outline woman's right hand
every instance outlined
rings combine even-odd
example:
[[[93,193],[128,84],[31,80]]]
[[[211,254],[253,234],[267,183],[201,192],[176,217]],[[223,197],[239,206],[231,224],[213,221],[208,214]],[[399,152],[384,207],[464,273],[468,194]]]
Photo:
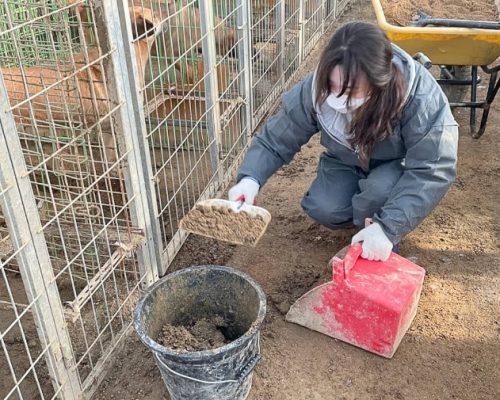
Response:
[[[231,201],[242,201],[250,205],[255,205],[255,199],[259,191],[260,187],[259,183],[255,179],[248,177],[244,177],[235,185],[229,190],[228,195],[228,199]]]
[[[370,222],[368,219],[367,226],[354,235],[352,239],[352,243],[363,241],[361,258],[362,257],[369,260],[378,261],[386,261],[390,256],[393,248],[393,244],[386,235],[379,223]]]

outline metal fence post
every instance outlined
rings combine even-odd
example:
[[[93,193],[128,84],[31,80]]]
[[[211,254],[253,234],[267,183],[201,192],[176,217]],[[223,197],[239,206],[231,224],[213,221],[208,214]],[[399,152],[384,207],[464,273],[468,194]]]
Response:
[[[330,0],[322,0],[321,3],[321,34],[325,33],[326,25],[327,11],[327,7],[326,3]]]
[[[213,172],[217,177],[217,182],[221,182],[222,178],[222,171],[220,169],[220,139],[221,131],[219,99],[219,89],[217,77],[216,62],[216,49],[214,31],[214,19],[212,5],[212,1],[199,1],[201,33],[202,33],[202,43],[203,61],[205,80],[205,94],[207,126],[208,135],[210,142],[210,156]]]
[[[247,23],[244,29],[250,50],[249,56],[247,60],[247,68],[249,76],[249,83],[248,102],[249,108],[251,115],[251,122],[249,135],[251,136],[253,132],[256,127],[256,121],[254,113],[255,107],[254,109],[255,94],[253,88],[253,65],[252,67],[253,59],[253,32],[252,28],[253,22],[253,15],[252,10],[251,1],[247,0],[243,0],[243,4],[246,4],[242,11],[245,13]]]
[[[280,0],[279,5],[276,9],[276,24],[278,28],[279,32],[277,36],[278,62],[277,74],[278,74],[281,88],[284,88],[285,82],[284,66],[285,62],[286,40],[285,11],[285,0]]]
[[[76,368],[75,360],[59,294],[36,203],[13,116],[8,103],[8,96],[3,78],[0,73],[0,173],[1,187],[11,187],[0,198],[2,211],[11,236],[14,251],[18,251],[16,256],[25,290],[33,311],[34,319],[41,345],[44,351],[48,369],[55,392],[64,399],[78,399],[82,391]]]
[[[252,44],[250,36],[250,9],[248,0],[238,0],[237,7],[238,55],[238,65],[242,72],[240,80],[240,93],[244,98],[245,109],[243,122],[242,126],[246,129],[246,133],[243,137],[243,143],[246,144],[252,133],[253,129],[253,111],[252,102],[253,94],[251,81],[252,77]]]
[[[109,97],[114,103],[122,105],[113,120],[118,134],[117,140],[123,154],[127,154],[122,170],[124,174],[128,199],[135,199],[130,204],[130,212],[133,225],[140,228],[144,231],[145,241],[137,252],[143,287],[147,287],[157,280],[162,271],[161,262],[161,238],[156,209],[155,191],[153,185],[151,161],[146,136],[146,129],[143,104],[138,94],[136,78],[138,67],[134,61],[134,51],[129,35],[130,19],[128,4],[125,0],[116,1],[110,0],[100,0],[96,5],[96,9],[103,12],[96,12],[96,24],[103,52],[113,50],[110,57],[104,65],[108,79]]]
[[[336,20],[337,4],[337,0],[329,0],[329,3],[331,8],[329,13],[330,14],[328,15],[332,17],[332,21]]]
[[[299,23],[299,63],[300,65],[303,61],[304,57],[305,43],[305,31],[306,25],[304,17],[304,4],[305,0],[299,0],[299,17],[298,15]]]

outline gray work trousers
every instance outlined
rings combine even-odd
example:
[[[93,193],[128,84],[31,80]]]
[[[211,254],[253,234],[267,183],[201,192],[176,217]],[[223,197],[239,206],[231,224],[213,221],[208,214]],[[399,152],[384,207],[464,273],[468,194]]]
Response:
[[[403,172],[401,160],[390,161],[379,166],[366,173],[358,167],[346,165],[325,153],[321,157],[316,178],[303,198],[301,205],[305,212],[313,219],[319,223],[331,229],[342,229],[353,225],[364,226],[365,218],[371,218],[386,202],[392,189],[400,178]]]

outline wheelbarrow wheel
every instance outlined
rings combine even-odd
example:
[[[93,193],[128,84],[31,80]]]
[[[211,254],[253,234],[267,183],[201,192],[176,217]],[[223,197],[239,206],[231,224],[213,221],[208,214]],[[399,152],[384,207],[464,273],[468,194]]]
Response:
[[[447,97],[450,103],[462,102],[465,98],[469,89],[469,86],[459,85],[449,85],[441,81],[441,86],[443,91]],[[446,68],[453,77],[453,79],[460,80],[471,80],[471,66],[446,66]],[[449,76],[442,70],[440,74],[440,79],[444,80],[449,79]]]

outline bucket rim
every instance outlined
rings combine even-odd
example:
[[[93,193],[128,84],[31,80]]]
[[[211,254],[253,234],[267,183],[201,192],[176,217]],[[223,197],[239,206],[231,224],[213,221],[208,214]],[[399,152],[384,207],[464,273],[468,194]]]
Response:
[[[264,320],[266,313],[266,296],[262,288],[257,281],[247,274],[233,267],[206,264],[192,266],[167,274],[145,290],[135,307],[133,317],[134,328],[141,341],[151,350],[162,356],[170,356],[175,358],[188,359],[191,361],[204,360],[218,354],[226,353],[243,346],[247,342],[257,333]],[[190,273],[197,270],[216,270],[234,274],[239,276],[249,282],[256,291],[259,301],[259,310],[256,318],[246,332],[235,340],[220,347],[213,349],[191,352],[178,352],[173,350],[158,343],[147,334],[142,324],[140,323],[145,301],[167,281],[176,278],[177,276]]]

